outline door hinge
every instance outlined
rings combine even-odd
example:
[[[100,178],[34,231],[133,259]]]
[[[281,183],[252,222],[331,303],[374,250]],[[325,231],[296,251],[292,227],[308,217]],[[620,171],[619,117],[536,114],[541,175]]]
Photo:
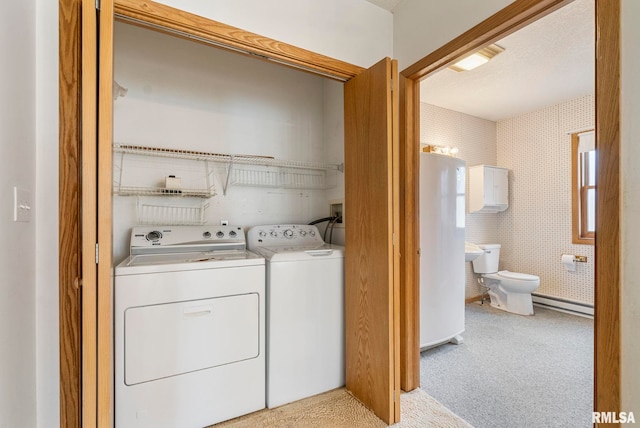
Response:
[[[99,262],[99,245],[97,242],[95,245],[95,263],[98,264]]]
[[[96,10],[98,10],[99,12],[100,8],[100,0],[95,0],[95,6]]]

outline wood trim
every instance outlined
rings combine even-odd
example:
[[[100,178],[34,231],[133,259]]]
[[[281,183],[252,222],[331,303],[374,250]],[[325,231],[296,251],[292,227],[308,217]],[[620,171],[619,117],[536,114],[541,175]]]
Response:
[[[580,237],[580,230],[583,223],[583,218],[580,217],[583,212],[580,208],[581,203],[583,199],[579,190],[579,183],[580,179],[578,158],[579,140],[579,133],[571,133],[571,174],[572,178],[571,182],[572,188],[572,243],[577,244],[594,245],[596,241],[592,238]]]
[[[595,343],[594,410],[604,412],[621,412],[621,322],[620,231],[620,200],[621,196],[620,177],[620,0],[596,0],[596,148],[598,152],[597,175],[596,181],[599,189],[596,196],[595,299]]]
[[[573,0],[515,0],[514,2],[450,42],[441,47],[401,72],[403,75],[413,80],[419,80],[447,66],[466,54],[480,49],[505,37],[521,28],[571,2]]]
[[[99,39],[98,59],[99,65],[98,98],[97,159],[93,169],[94,173],[97,165],[97,203],[98,207],[97,222],[97,240],[99,247],[99,260],[97,268],[97,347],[98,354],[97,387],[97,427],[113,427],[112,416],[113,412],[112,405],[113,370],[112,357],[113,320],[112,313],[112,256],[113,252],[112,237],[112,213],[113,127],[113,35],[114,16],[113,0],[101,0],[99,18]]]
[[[415,180],[419,170],[419,142],[417,125],[419,125],[419,91],[417,82],[399,75],[400,97],[399,125],[400,139],[400,201],[399,205],[401,246],[400,250],[402,259],[400,285],[401,294],[400,327],[400,374],[401,388],[405,391],[410,391],[419,387],[420,359],[419,345],[420,323],[420,317],[419,278],[418,274],[419,264],[419,222],[411,220],[418,218],[419,200],[419,180]]]
[[[483,296],[481,295],[477,295],[479,296],[468,297],[470,298],[465,298],[465,304],[467,304],[483,300]]]
[[[391,283],[392,301],[393,303],[391,317],[393,333],[392,351],[393,355],[391,362],[393,374],[393,388],[394,422],[400,422],[401,367],[400,354],[400,284],[401,271],[400,248],[400,160],[399,133],[399,92],[398,65],[397,60],[391,60],[391,80],[390,84],[391,98],[391,149],[392,161],[390,174],[392,182],[392,198],[391,203],[392,219],[392,238],[391,257],[393,264],[393,275]]]
[[[59,425],[63,427],[80,427],[82,415],[81,408],[81,363],[82,357],[80,328],[81,322],[81,304],[80,279],[81,275],[80,238],[80,180],[79,176],[80,164],[81,142],[79,126],[81,113],[79,101],[81,94],[80,78],[81,48],[81,8],[79,0],[59,0],[59,262],[59,308],[60,372],[60,414]]]
[[[82,426],[92,427],[96,425],[97,388],[96,375],[98,369],[97,342],[96,332],[97,324],[97,311],[96,300],[97,290],[95,258],[90,256],[95,254],[96,232],[96,177],[95,173],[96,157],[96,102],[97,51],[96,32],[97,26],[95,4],[94,0],[82,0],[82,62],[79,66],[79,72],[81,76],[82,88],[81,106],[82,110],[81,123],[77,125],[82,129],[82,153],[81,178],[82,198],[81,202],[82,254],[82,347],[83,351],[82,370]]]
[[[354,65],[246,31],[212,20],[158,3],[146,0],[115,0],[115,14],[119,19],[132,22],[138,25],[196,41],[275,61],[291,67],[298,68],[314,73],[318,73],[337,80],[346,81],[361,73],[365,69]]]

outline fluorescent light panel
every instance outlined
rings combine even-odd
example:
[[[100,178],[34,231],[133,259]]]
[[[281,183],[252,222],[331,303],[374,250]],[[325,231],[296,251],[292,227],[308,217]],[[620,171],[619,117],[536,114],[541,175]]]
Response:
[[[468,71],[486,63],[495,56],[500,53],[504,51],[504,48],[494,44],[492,44],[462,59],[449,67],[451,69],[457,71]]]

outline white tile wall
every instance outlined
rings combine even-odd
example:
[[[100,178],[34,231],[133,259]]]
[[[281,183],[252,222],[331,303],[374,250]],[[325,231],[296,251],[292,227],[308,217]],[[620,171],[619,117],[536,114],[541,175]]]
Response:
[[[537,293],[593,304],[594,298],[594,246],[572,244],[571,227],[571,139],[569,133],[581,130],[593,129],[595,118],[595,97],[589,95],[497,123],[497,160],[499,165],[510,169],[509,197],[510,203],[509,209],[497,214],[498,242],[502,244],[501,269],[538,275],[542,280]],[[587,255],[588,263],[578,263],[575,272],[564,271],[561,261],[561,254]]]
[[[421,103],[421,144],[426,145],[454,146],[459,148],[458,157],[465,160],[468,166],[483,164],[496,165],[497,156],[496,133],[496,123],[491,121],[464,114],[425,103]],[[466,213],[466,240],[475,243],[498,243],[497,214],[486,213]],[[477,285],[476,276],[473,272],[471,263],[466,263],[466,297],[472,297],[480,295],[483,290]]]

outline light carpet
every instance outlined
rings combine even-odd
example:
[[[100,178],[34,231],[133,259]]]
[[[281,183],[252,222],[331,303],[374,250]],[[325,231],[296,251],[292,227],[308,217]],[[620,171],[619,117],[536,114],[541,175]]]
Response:
[[[378,418],[354,397],[343,388],[338,389],[273,409],[267,409],[214,425],[215,428],[270,427],[276,428],[303,427],[342,428],[382,428],[388,426]],[[469,424],[454,414],[420,388],[410,392],[401,394],[401,421],[391,426],[398,428],[423,428],[427,427],[448,428],[470,428]]]
[[[534,316],[515,315],[494,308],[486,303],[482,305],[471,303],[466,306],[466,330],[462,335],[465,341],[459,345],[445,344],[422,353],[421,362],[421,386],[426,392],[477,428],[592,427],[593,392],[593,320],[536,306]]]

